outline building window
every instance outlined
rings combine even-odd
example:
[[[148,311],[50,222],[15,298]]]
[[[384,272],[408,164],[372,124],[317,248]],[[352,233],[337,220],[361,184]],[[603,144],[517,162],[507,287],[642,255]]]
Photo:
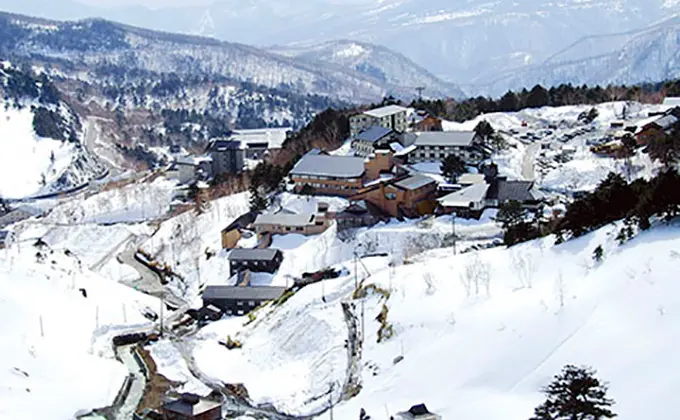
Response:
[[[256,302],[254,301],[249,301],[248,303],[250,307],[254,307],[256,306]]]
[[[303,228],[301,227],[296,227],[296,231],[298,232],[302,232],[303,230]]]
[[[237,306],[244,306],[244,302],[242,301],[238,301],[237,304]]]
[[[238,309],[237,314],[240,316],[244,315],[244,311],[243,310],[239,310]]]
[[[386,193],[385,196],[386,199],[389,200],[396,200],[396,193]]]

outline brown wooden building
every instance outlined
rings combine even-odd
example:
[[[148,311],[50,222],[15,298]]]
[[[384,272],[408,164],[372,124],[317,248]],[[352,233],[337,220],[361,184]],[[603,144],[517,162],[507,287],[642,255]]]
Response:
[[[164,419],[169,420],[218,420],[222,419],[222,403],[205,399],[193,394],[184,394],[178,399],[167,403],[162,406],[161,411]]]
[[[376,185],[367,188],[350,198],[351,201],[357,201],[364,200],[372,204],[385,213],[393,217],[420,217],[420,216],[433,213],[437,205],[435,198],[437,186],[436,180],[423,175],[414,175],[412,176],[403,177],[387,182],[381,182]]]

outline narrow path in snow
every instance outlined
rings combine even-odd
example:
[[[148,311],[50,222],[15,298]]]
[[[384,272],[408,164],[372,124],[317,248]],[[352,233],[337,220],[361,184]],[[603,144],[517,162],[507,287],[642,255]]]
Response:
[[[130,375],[129,380],[129,386],[124,400],[122,404],[118,409],[115,415],[115,420],[127,420],[131,419],[144,395],[147,381],[146,372],[146,367],[140,357],[136,353],[136,344],[129,346],[124,346],[116,348],[116,353],[120,360],[124,363],[128,370]]]
[[[359,391],[360,383],[360,372],[362,344],[363,337],[360,337],[359,330],[359,320],[354,311],[355,307],[355,302],[343,302],[341,303],[348,330],[348,338],[346,344],[348,355],[348,362],[345,382],[343,386],[343,391],[340,399],[344,401],[351,399]]]

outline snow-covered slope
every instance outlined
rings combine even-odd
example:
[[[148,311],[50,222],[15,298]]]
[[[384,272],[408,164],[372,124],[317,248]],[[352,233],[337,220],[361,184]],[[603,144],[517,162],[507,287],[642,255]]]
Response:
[[[358,274],[366,284],[375,284],[391,292],[388,298],[371,294],[364,300],[364,339],[359,366],[362,389],[359,395],[335,408],[338,418],[355,418],[363,407],[372,417],[383,418],[422,402],[445,418],[485,419],[527,419],[542,398],[540,391],[566,363],[596,367],[601,378],[610,383],[610,394],[617,402],[615,409],[621,419],[639,419],[653,414],[659,418],[673,418],[677,413],[674,391],[680,383],[668,370],[680,363],[676,349],[680,334],[676,308],[680,302],[674,275],[680,256],[680,226],[660,225],[622,246],[615,244],[616,227],[606,227],[585,237],[555,247],[551,237],[509,249],[497,249],[453,257],[450,249],[429,252],[391,271],[387,259],[368,258]],[[356,316],[361,317],[361,300],[352,300],[353,266],[348,260],[349,276],[307,287],[278,308],[259,310],[256,321],[245,328],[238,319],[224,320],[205,329],[196,339],[194,355],[200,368],[210,376],[229,382],[243,382],[257,402],[266,402],[293,413],[310,413],[323,407],[331,382],[338,399],[351,359],[338,336],[348,332],[348,322],[340,307],[341,302],[354,302]],[[376,317],[385,304],[388,323],[393,326],[394,336],[378,344]],[[229,335],[243,340],[243,349],[229,351],[216,343]],[[600,244],[606,251],[603,263],[594,263],[591,253]],[[398,355],[405,358],[396,365],[393,361]],[[642,391],[638,384],[649,384]]]
[[[383,45],[406,56],[435,74],[461,84],[476,83],[492,80],[507,70],[540,63],[585,37],[627,32],[646,27],[680,12],[680,2],[667,0],[568,0],[553,2],[537,0],[522,0],[510,2],[491,2],[484,0],[384,0],[379,2],[367,0],[339,1],[304,0],[254,0],[250,1],[217,0],[180,7],[149,9],[124,7],[93,10],[78,9],[72,3],[63,8],[72,10],[71,17],[99,15],[131,24],[178,32],[216,35],[220,39],[257,45],[314,44],[340,39],[350,39]],[[570,59],[583,59],[599,51],[609,53],[622,47],[620,39],[604,38],[597,46],[580,44]],[[6,0],[10,10],[34,13],[37,8]],[[463,85],[463,90],[475,94],[474,88]],[[65,12],[52,12],[62,18]]]
[[[418,87],[424,88],[423,95],[427,97],[462,97],[463,93],[456,85],[444,83],[422,67],[406,58],[405,56],[383,47],[363,42],[343,40],[341,41],[333,41],[307,47],[272,47],[269,51],[314,62],[319,61],[333,64],[343,67],[350,68],[398,87],[401,94],[408,96],[414,95]]]
[[[37,195],[57,192],[84,185],[92,179],[103,174],[105,170],[95,157],[82,147],[79,138],[77,117],[65,103],[59,101],[46,106],[35,98],[18,94],[12,87],[25,83],[29,86],[40,86],[40,82],[34,80],[28,75],[14,69],[8,63],[0,63],[0,93],[4,94],[0,102],[0,179],[0,196],[12,199],[18,199]],[[62,119],[60,123],[55,123],[52,136],[62,138],[42,137],[35,132],[38,125],[47,126],[56,118]],[[53,112],[56,117],[43,117],[47,112]]]
[[[67,60],[86,71],[99,67],[102,75],[110,72],[112,66],[140,72],[173,73],[186,76],[209,75],[233,81],[279,89],[284,89],[305,95],[310,93],[345,101],[368,102],[378,100],[389,93],[398,94],[400,87],[406,85],[408,80],[395,79],[385,80],[349,67],[328,64],[322,61],[311,62],[293,59],[241,44],[222,42],[208,38],[156,32],[101,20],[89,20],[78,22],[56,22],[15,15],[4,14],[0,18],[0,31],[13,38],[12,43],[0,44],[0,51],[5,50],[21,56],[30,56],[39,52],[44,58]],[[454,92],[454,87],[439,81],[438,90]],[[429,76],[432,82],[436,81],[435,77]],[[89,76],[96,78],[97,72]]]
[[[126,368],[114,359],[111,340],[114,333],[125,329],[144,327],[146,320],[140,312],[144,306],[157,307],[156,300],[112,281],[103,279],[80,265],[77,258],[58,251],[32,247],[34,240],[15,245],[0,255],[0,286],[2,293],[0,300],[0,334],[3,343],[0,352],[0,419],[71,419],[94,408],[107,406],[112,403],[128,373]],[[87,299],[81,294],[81,288],[87,291]]]
[[[508,89],[518,89],[540,83],[545,86],[551,86],[563,83],[578,85],[634,84],[644,82],[657,82],[680,77],[680,58],[679,54],[680,18],[677,17],[642,30],[607,36],[588,37],[551,56],[544,62],[523,68],[510,69],[501,76],[496,78],[490,83],[482,78],[475,79],[481,83],[476,89],[492,95],[500,95]]]

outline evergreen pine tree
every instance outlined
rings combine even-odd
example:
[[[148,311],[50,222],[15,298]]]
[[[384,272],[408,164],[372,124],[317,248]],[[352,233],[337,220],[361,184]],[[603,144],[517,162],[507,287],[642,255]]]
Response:
[[[440,168],[443,175],[449,180],[453,182],[461,175],[467,171],[467,169],[464,161],[456,155],[452,154],[446,157],[442,162]]]
[[[249,200],[250,211],[261,211],[265,210],[268,206],[268,201],[261,189],[253,184],[249,188],[250,197]]]
[[[529,420],[597,420],[617,417],[609,408],[614,404],[613,400],[606,397],[607,386],[594,377],[595,373],[591,368],[566,365],[560,374],[556,375],[552,383],[542,391],[547,395],[547,400],[536,408],[533,417]]]
[[[593,257],[594,261],[598,263],[602,261],[603,257],[603,249],[601,245],[598,245],[598,247],[596,247],[593,253]]]

